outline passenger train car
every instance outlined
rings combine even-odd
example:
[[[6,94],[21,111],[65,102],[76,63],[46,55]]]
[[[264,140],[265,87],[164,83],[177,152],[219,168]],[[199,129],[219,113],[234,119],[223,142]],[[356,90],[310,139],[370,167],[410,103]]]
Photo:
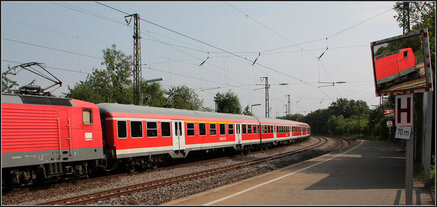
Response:
[[[10,184],[28,184],[37,180],[64,177],[69,175],[86,176],[97,170],[104,170],[109,171],[121,166],[131,169],[149,167],[159,162],[164,162],[170,158],[185,158],[190,152],[202,150],[233,149],[237,151],[244,151],[251,148],[291,141],[310,137],[310,126],[306,123],[241,115],[142,106],[108,103],[95,104],[74,99],[17,95],[2,95],[2,182]]]

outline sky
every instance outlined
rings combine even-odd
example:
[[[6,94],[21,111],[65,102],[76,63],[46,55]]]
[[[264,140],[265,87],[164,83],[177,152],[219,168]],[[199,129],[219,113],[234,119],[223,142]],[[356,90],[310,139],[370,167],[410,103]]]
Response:
[[[160,83],[163,88],[185,85],[195,90],[206,107],[214,109],[213,97],[218,93],[234,92],[239,98],[242,108],[255,104],[261,104],[252,108],[256,116],[265,117],[265,94],[263,77],[267,77],[270,85],[269,93],[270,117],[285,116],[287,101],[290,94],[291,113],[307,114],[318,109],[324,109],[339,98],[343,98],[366,101],[369,107],[379,104],[379,98],[375,94],[370,42],[403,34],[395,20],[394,1],[334,1],[330,2],[296,1],[229,1],[142,1],[115,1],[39,2],[1,1],[1,72],[16,65],[29,62],[44,63],[48,71],[63,82],[63,86],[52,93],[60,97],[76,84],[84,80],[95,69],[103,69],[102,51],[113,44],[127,55],[133,55],[133,20],[128,26],[125,20],[126,14],[138,13],[144,21],[140,21],[141,39],[142,76],[144,80],[164,78]],[[34,80],[44,88],[52,84],[25,70],[10,78],[23,85]],[[346,82],[333,85],[328,82]]]

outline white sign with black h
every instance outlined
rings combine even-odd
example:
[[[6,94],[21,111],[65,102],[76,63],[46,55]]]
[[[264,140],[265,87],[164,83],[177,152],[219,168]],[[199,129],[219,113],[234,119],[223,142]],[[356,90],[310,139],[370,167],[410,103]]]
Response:
[[[402,126],[413,126],[413,97],[412,93],[407,95],[397,95],[395,98],[395,126],[399,127]]]

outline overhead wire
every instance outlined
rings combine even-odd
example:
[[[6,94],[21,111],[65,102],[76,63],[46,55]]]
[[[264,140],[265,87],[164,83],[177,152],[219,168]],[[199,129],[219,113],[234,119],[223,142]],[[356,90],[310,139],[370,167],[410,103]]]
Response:
[[[389,9],[388,9],[371,17],[360,22],[344,29],[331,35],[327,36],[327,38],[331,38],[340,34],[357,26],[366,22],[383,14],[394,9],[391,8]]]
[[[91,74],[87,72],[78,71],[62,68],[56,67],[46,66],[46,68],[50,68],[52,69],[65,71],[70,72],[85,74]],[[13,63],[20,64],[26,63],[24,62],[14,61],[5,59],[1,59],[1,61]]]
[[[214,46],[202,41],[188,36],[178,32],[165,27],[146,20],[141,18],[141,20],[156,26],[167,30],[177,34],[185,37],[192,40],[196,41],[214,48],[222,51],[229,54],[233,55],[242,59],[244,59],[244,58],[231,52],[225,50]],[[106,7],[122,13],[128,15],[130,14],[110,6],[103,4],[99,2],[96,2],[96,3]],[[299,80],[289,75],[278,71],[274,69],[258,63],[257,64],[259,65],[270,70],[272,70],[276,72],[282,73],[282,74],[295,79],[298,80]],[[103,19],[110,20],[109,18],[104,17],[97,15],[94,14],[96,13],[86,12],[82,12],[81,10],[75,9],[73,10],[77,10],[83,13],[98,17]],[[111,22],[115,22],[119,23],[121,22],[113,21]],[[322,91],[326,96],[327,94]],[[300,81],[304,82],[305,81],[301,80]],[[311,86],[316,87],[314,86],[310,84]],[[120,23],[123,24],[125,23]],[[305,83],[308,84],[310,83]]]
[[[206,45],[213,48],[232,55],[241,59],[246,60],[252,63],[254,62],[243,57],[226,50],[210,44],[201,40],[194,38],[176,31],[166,27],[147,20],[140,18],[140,20],[153,25],[162,29],[164,29],[184,37],[192,40]],[[255,63],[258,65],[264,68],[268,69],[286,76],[294,79],[298,80],[300,80],[296,78],[287,74],[266,66],[259,63]],[[95,2],[97,3],[108,8],[115,10],[124,14],[128,15],[128,13],[115,8],[101,3],[99,2]],[[306,84],[310,85],[315,87],[317,87],[309,83]]]
[[[99,18],[105,20],[119,24],[129,27],[134,27],[131,25],[127,25],[123,22],[111,19],[111,18],[89,11],[79,7],[75,6],[62,2],[64,4],[69,5],[67,6],[58,3],[60,3],[61,2],[50,2],[53,3],[56,5],[66,8],[76,11]],[[203,50],[175,44],[169,43],[163,41],[159,41],[159,43],[166,44],[171,44],[174,46],[192,50],[202,52],[208,52]],[[144,39],[152,41],[157,41],[145,38]]]
[[[255,19],[256,18],[251,17],[246,13],[236,7],[232,5],[227,2],[224,2],[228,5],[233,8],[249,17],[253,20],[259,24],[263,26],[277,35],[282,38],[288,41],[293,43],[293,45],[279,48],[280,49],[293,46],[297,46],[303,50],[304,52],[303,48],[299,47],[298,44],[295,43],[272,29],[264,24]],[[330,38],[331,38],[355,27],[368,21],[389,11],[392,10],[391,8],[387,10],[386,10],[383,12],[369,18],[363,21],[353,25],[347,28],[336,33],[326,37],[327,38],[322,38],[310,41],[308,42],[315,42],[320,41],[324,39],[326,39],[327,42],[329,37]],[[313,57],[317,58],[318,61],[320,61],[320,57],[328,50],[328,46],[325,51],[318,58],[314,56]],[[329,73],[324,69],[325,71],[328,75],[329,77]],[[274,51],[272,50],[266,50],[269,51]],[[338,89],[336,88],[339,93],[340,93]],[[325,95],[327,94],[323,92]],[[319,89],[322,91],[320,88]]]
[[[88,11],[78,7],[64,3],[68,6],[52,2],[53,3],[60,6],[70,9],[86,14],[96,17],[113,22],[126,26],[126,24],[122,22],[117,21],[101,15],[97,14],[93,12]],[[175,44],[169,43],[159,40],[155,38],[154,39],[146,38],[142,38],[144,39],[157,42],[170,46],[178,47],[186,49],[188,49],[200,52],[208,52],[203,50],[188,47]],[[129,13],[122,12],[122,11],[112,7],[109,7],[110,8],[122,13],[127,14]],[[99,2],[95,2],[97,3],[104,6],[108,7],[108,6],[100,3]],[[188,55],[188,54],[180,50],[178,51],[180,51]],[[191,55],[190,55],[188,56],[195,57]],[[141,33],[145,34],[144,32]]]
[[[243,57],[239,57],[239,56],[234,54],[231,52],[229,52],[220,48],[216,48],[213,46],[209,44],[199,40],[196,41],[198,41],[211,47],[211,46],[216,49],[218,49],[224,51],[224,52],[240,58],[245,58]],[[257,65],[259,65],[262,67],[266,68],[266,66],[262,65],[261,65],[258,62]],[[142,19],[142,21],[145,21],[151,24],[154,24],[152,23]],[[129,13],[126,13],[120,10],[117,11],[127,14]],[[73,54],[79,54],[77,53],[69,52]],[[302,83],[306,83],[304,81],[300,80]],[[178,33],[179,32],[173,31],[171,32],[174,32],[178,34]],[[179,36],[180,35],[184,36],[183,34],[179,33]],[[193,38],[189,38],[191,37],[186,36],[187,38],[191,39]],[[117,10],[118,9],[114,8],[110,7],[113,9]],[[298,80],[300,79],[297,79],[293,77],[294,79]],[[97,2],[95,3],[99,3],[99,4],[101,3]],[[54,48],[50,48],[48,49],[52,49]],[[154,25],[157,26],[159,25]],[[277,72],[279,71],[274,71]],[[100,16],[99,18],[101,18]],[[168,29],[167,27],[166,29]],[[335,35],[337,35],[336,33]],[[63,52],[65,52],[64,50]],[[270,69],[272,69],[271,67]]]
[[[32,46],[37,47],[48,49],[52,50],[57,51],[68,53],[76,55],[80,55],[85,57],[89,57],[91,58],[103,60],[103,58],[98,57],[85,54],[76,52],[69,51],[56,48],[54,48],[46,46],[30,43],[22,41],[12,39],[8,38],[2,37],[2,39],[9,41],[18,43]]]

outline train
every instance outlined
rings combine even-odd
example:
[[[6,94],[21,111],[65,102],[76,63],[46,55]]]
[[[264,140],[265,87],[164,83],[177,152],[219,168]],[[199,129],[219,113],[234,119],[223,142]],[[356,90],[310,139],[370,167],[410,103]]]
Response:
[[[190,152],[205,151],[230,150],[243,153],[255,148],[282,143],[289,143],[308,138],[312,131],[308,124],[295,121],[265,118],[236,114],[231,114],[133,105],[112,103],[104,103],[96,104],[76,99],[42,96],[1,94],[2,115],[1,124],[2,131],[1,136],[2,150],[1,154],[2,168],[2,180],[3,186],[25,186],[49,180],[57,180],[71,178],[85,178],[100,172],[110,172],[116,169],[127,169],[131,171],[137,169],[146,169],[171,160],[186,158]]]
[[[375,67],[376,81],[379,91],[390,88],[392,86],[401,83],[401,82],[417,78],[420,76],[419,69],[415,67],[416,61],[412,48],[405,48],[387,53],[375,57]]]

